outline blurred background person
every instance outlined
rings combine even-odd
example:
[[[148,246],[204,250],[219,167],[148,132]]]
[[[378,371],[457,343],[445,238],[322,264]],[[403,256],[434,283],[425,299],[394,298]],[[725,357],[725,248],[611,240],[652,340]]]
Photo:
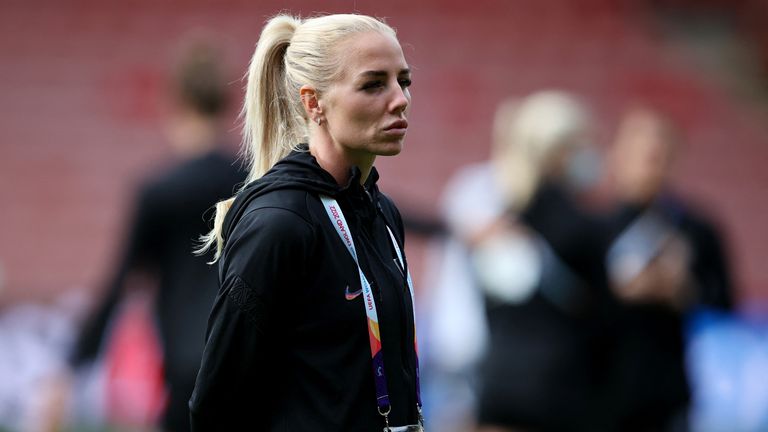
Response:
[[[575,97],[563,92],[543,91],[532,94],[523,100],[496,144],[501,168],[501,189],[511,212],[500,223],[497,231],[475,246],[472,259],[478,280],[485,294],[490,343],[481,367],[478,418],[481,430],[518,430],[557,431],[600,430],[599,394],[603,344],[599,321],[604,285],[600,260],[602,225],[582,209],[577,198],[599,178],[589,110]]]
[[[588,109],[575,96],[559,91],[539,91],[517,101],[502,103],[497,113],[494,129],[495,140],[492,161],[488,164],[469,167],[458,174],[445,195],[448,225],[465,249],[469,275],[481,296],[486,324],[465,324],[462,332],[444,330],[442,323],[456,323],[460,302],[466,306],[474,296],[467,292],[458,298],[454,312],[439,307],[445,297],[439,291],[435,295],[432,349],[435,358],[447,358],[448,369],[453,358],[450,351],[439,352],[441,346],[450,346],[449,335],[458,336],[471,332],[480,336],[487,325],[487,341],[478,368],[477,423],[480,431],[586,431],[603,430],[599,399],[602,386],[603,345],[600,315],[604,303],[605,287],[602,268],[603,226],[598,219],[582,209],[579,197],[597,180],[599,166]],[[444,280],[438,289],[451,290],[451,282]],[[467,338],[472,348],[478,345],[477,336]],[[454,351],[461,343],[454,338]],[[446,311],[451,317],[439,316]]]
[[[613,363],[616,374],[613,378],[612,400],[621,431],[687,431],[686,421],[690,392],[685,367],[684,323],[687,315],[699,306],[730,312],[733,305],[733,289],[726,251],[718,228],[696,209],[671,190],[670,182],[680,148],[681,135],[670,119],[648,107],[637,107],[626,112],[619,125],[611,151],[611,177],[618,204],[610,219],[615,235],[607,255],[607,264],[612,290],[618,300],[616,315],[617,349]]]
[[[447,432],[465,431],[474,427],[477,398],[476,389],[477,365],[488,345],[488,333],[483,294],[478,285],[470,254],[474,246],[493,236],[507,217],[508,206],[500,183],[505,167],[499,155],[504,153],[509,124],[514,118],[519,101],[513,97],[501,102],[496,110],[493,123],[494,146],[490,160],[464,165],[450,178],[441,195],[441,219],[434,224],[438,228],[431,231],[436,238],[427,265],[427,285],[430,289],[422,312],[425,344],[421,346],[426,364],[424,370],[426,391],[432,402],[426,407],[431,426]],[[409,213],[403,212],[406,228],[413,227]],[[415,226],[427,226],[423,223]]]
[[[119,305],[128,297],[128,289],[152,287],[154,300],[152,308],[159,335],[163,367],[163,379],[168,396],[162,416],[162,428],[171,432],[189,430],[188,401],[191,395],[202,354],[206,324],[218,287],[216,270],[205,262],[211,260],[210,256],[194,256],[192,252],[198,238],[210,229],[205,217],[212,203],[230,196],[244,177],[230,155],[223,151],[224,129],[228,126],[222,120],[227,104],[227,84],[220,54],[214,46],[202,39],[188,41],[175,70],[172,85],[173,110],[166,124],[167,139],[178,159],[174,165],[149,178],[139,189],[132,221],[124,243],[122,255],[102,299],[86,322],[72,355],[73,366],[77,367],[97,358],[110,343],[110,323],[115,317]]]

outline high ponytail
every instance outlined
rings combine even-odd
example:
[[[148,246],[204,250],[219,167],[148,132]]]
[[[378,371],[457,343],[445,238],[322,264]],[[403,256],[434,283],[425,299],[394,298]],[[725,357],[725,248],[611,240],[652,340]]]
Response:
[[[293,17],[285,15],[279,15],[269,20],[263,29],[248,68],[245,99],[241,114],[243,121],[243,155],[246,159],[249,173],[245,185],[259,178],[265,173],[279,160],[289,153],[293,144],[298,142],[295,138],[295,130],[299,128],[292,120],[290,103],[285,82],[285,53],[295,32],[301,21]],[[220,257],[223,247],[223,221],[235,197],[216,203],[213,229],[201,238],[202,245],[195,252],[202,255],[216,245],[213,263]]]
[[[296,110],[296,104],[291,102],[291,96],[297,98],[299,94],[293,94],[288,87],[286,77],[285,55],[294,34],[301,23],[299,19],[284,15],[278,15],[269,21],[262,32],[248,69],[245,100],[241,114],[244,120],[243,138],[244,154],[249,164],[249,175],[246,183],[250,183],[263,175],[278,161],[287,155],[306,134],[306,125],[301,119],[302,113]]]
[[[336,48],[343,39],[353,34],[370,31],[375,31],[395,36],[394,30],[383,22],[368,16],[352,14],[339,14],[316,17],[304,20],[288,15],[278,15],[269,20],[262,31],[248,69],[245,100],[241,114],[243,121],[243,154],[247,161],[249,174],[244,187],[263,176],[272,166],[306,141],[308,133],[308,118],[300,101],[299,90],[303,85],[312,85],[320,95],[328,88],[341,71],[341,56],[337,55]],[[234,197],[217,203],[213,230],[201,238],[201,246],[195,252],[202,255],[216,245],[216,250],[213,263],[221,256],[224,241],[222,231],[224,217],[234,201]]]

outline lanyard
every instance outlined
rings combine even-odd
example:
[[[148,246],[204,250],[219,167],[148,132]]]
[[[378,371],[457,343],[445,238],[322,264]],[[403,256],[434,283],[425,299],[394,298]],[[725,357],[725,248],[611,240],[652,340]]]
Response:
[[[363,272],[360,266],[354,243],[345,218],[341,209],[336,200],[327,196],[321,195],[320,197],[328,215],[339,236],[357,265],[361,284],[367,318],[368,330],[376,392],[378,409],[388,425],[388,415],[391,410],[385,375],[384,362],[376,305],[371,286]],[[415,330],[414,328],[414,346],[416,353],[415,357],[417,409],[421,418],[420,376],[419,372],[418,353]],[[405,264],[401,250],[389,226],[386,226],[402,268],[405,269]],[[414,327],[416,323],[414,290],[409,270],[406,277],[412,302],[412,308],[414,315]]]

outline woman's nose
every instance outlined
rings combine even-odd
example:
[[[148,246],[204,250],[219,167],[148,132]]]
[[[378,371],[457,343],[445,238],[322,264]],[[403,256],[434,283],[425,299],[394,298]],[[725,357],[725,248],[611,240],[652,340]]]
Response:
[[[403,112],[408,106],[410,102],[410,96],[407,88],[404,88],[399,85],[395,88],[392,99],[390,103],[390,111],[398,113]]]

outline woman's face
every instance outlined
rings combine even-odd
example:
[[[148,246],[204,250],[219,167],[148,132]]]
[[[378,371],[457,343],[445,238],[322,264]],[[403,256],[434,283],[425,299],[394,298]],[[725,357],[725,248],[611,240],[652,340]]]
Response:
[[[670,134],[669,128],[662,120],[650,113],[639,111],[628,115],[621,124],[614,147],[614,168],[616,185],[623,198],[632,201],[650,201],[663,187],[667,180],[673,159],[674,141]]]
[[[408,88],[411,83],[410,72],[399,43],[394,37],[377,32],[368,32],[351,36],[337,47],[338,55],[342,56],[340,78],[331,85],[329,89],[320,96],[318,103],[322,111],[326,129],[334,146],[354,160],[358,160],[383,155],[397,155],[401,150],[408,125],[406,117],[411,98]]]

